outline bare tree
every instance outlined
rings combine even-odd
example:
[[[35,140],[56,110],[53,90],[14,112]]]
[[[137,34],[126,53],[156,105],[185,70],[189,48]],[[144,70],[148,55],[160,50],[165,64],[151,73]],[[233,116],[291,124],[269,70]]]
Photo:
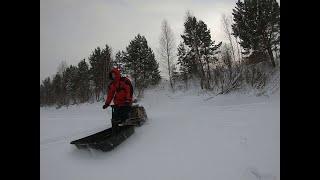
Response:
[[[166,63],[166,68],[168,71],[169,79],[171,88],[173,89],[172,74],[172,68],[171,70],[173,64],[175,53],[174,53],[176,48],[175,45],[174,35],[167,21],[168,20],[163,20],[161,27],[161,33],[159,42],[160,44],[159,52],[160,58],[162,61]]]
[[[234,62],[236,59],[235,54],[234,47],[231,34],[232,31],[231,26],[231,22],[230,18],[228,18],[224,13],[222,16],[222,23],[223,29],[229,41],[231,46],[231,51],[233,56]]]
[[[64,61],[60,61],[62,62],[58,65],[57,70],[57,74],[58,74],[62,75],[64,71],[65,71],[68,66],[66,62],[66,60],[62,60]]]
[[[240,44],[240,40],[238,40],[238,37],[234,37],[236,42],[236,46],[238,54],[239,59],[240,63],[242,61],[241,48]]]

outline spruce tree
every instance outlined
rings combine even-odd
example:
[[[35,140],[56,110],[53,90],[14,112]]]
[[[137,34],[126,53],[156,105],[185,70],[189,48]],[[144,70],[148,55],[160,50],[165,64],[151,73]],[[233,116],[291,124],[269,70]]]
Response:
[[[100,94],[103,93],[107,93],[104,91],[106,91],[109,81],[108,74],[110,71],[112,67],[111,49],[107,44],[103,50],[99,47],[96,48],[89,57],[89,62],[91,66],[90,71],[91,77],[94,84],[96,99],[98,102],[100,99]]]
[[[87,62],[86,62],[84,58],[83,60],[78,63],[78,75],[79,81],[77,89],[78,93],[77,92],[80,103],[81,103],[85,102],[89,100],[90,87],[89,80],[90,82],[89,66]]]
[[[192,68],[196,66],[193,65],[194,62],[192,58],[188,56],[188,53],[186,48],[184,44],[185,43],[180,42],[179,46],[178,47],[178,55],[177,53],[178,59],[178,63],[177,63],[180,67],[179,69],[181,78],[185,83],[187,89],[188,86],[188,79],[191,77],[192,73]]]
[[[90,71],[91,76],[92,80],[94,83],[94,88],[96,100],[98,101],[100,97],[100,93],[102,90],[102,83],[103,75],[101,72],[103,71],[101,70],[103,67],[101,61],[101,57],[102,55],[100,47],[97,47],[92,53],[89,57],[89,62],[91,66]]]
[[[154,54],[150,47],[148,46],[147,41],[145,37],[138,34],[130,43],[127,47],[126,50],[126,54],[127,54],[126,58],[124,58],[125,63],[131,76],[133,77],[135,86],[139,91],[139,95],[146,88],[151,85],[155,85],[159,82],[161,78],[159,69],[159,64],[156,62]]]
[[[113,66],[115,66],[120,69],[121,72],[123,76],[125,76],[129,74],[128,66],[126,62],[127,54],[125,51],[118,51],[115,56],[115,61],[113,62]]]
[[[202,88],[210,89],[209,79],[211,79],[210,70],[210,63],[212,63],[216,60],[215,56],[218,52],[217,49],[221,46],[221,42],[217,44],[211,39],[210,31],[205,23],[201,20],[197,21],[195,17],[189,14],[188,13],[186,20],[184,24],[185,29],[183,35],[180,35],[183,39],[184,44],[188,46],[190,49],[189,55],[193,61],[192,66],[193,66],[192,70],[192,74],[198,75],[200,78],[200,84]]]
[[[45,104],[46,106],[45,101],[45,89],[43,84],[40,84],[40,107],[44,106]]]
[[[53,93],[52,88],[51,81],[50,77],[45,78],[42,82],[42,86],[40,86],[42,90],[42,101],[43,105],[51,105],[52,103],[52,91]]]
[[[102,49],[101,56],[101,62],[102,68],[101,66],[102,82],[102,93],[105,94],[107,90],[107,87],[110,82],[110,80],[108,76],[108,74],[111,70],[113,62],[112,64],[112,61],[111,54],[112,56],[112,51],[111,47],[110,47],[106,44],[104,49]]]
[[[277,49],[279,45],[280,41],[280,8],[278,3],[274,0],[244,0],[244,2],[238,0],[235,9],[233,9],[233,18],[235,23],[232,26],[233,31],[233,35],[240,38],[240,45],[246,50],[242,53],[249,56],[251,55],[260,54],[268,54],[271,64],[275,67],[275,63],[273,54],[273,50]]]
[[[54,95],[54,98],[55,102],[58,106],[59,108],[63,103],[63,94],[64,96],[63,92],[62,75],[58,73],[54,76],[52,83]]]
[[[72,103],[73,104],[77,103],[77,93],[78,79],[79,81],[78,74],[78,68],[72,65],[68,67],[64,73],[65,86],[66,90],[66,104],[69,105],[71,101]]]
[[[200,55],[202,62],[204,65],[202,70],[205,72],[206,72],[206,88],[209,89],[210,89],[210,81],[212,80],[210,68],[210,64],[212,64],[218,60],[215,55],[221,52],[217,49],[221,47],[222,42],[215,44],[215,41],[211,40],[210,30],[208,29],[206,24],[202,21],[200,20],[198,23],[198,35],[201,42],[199,50]]]

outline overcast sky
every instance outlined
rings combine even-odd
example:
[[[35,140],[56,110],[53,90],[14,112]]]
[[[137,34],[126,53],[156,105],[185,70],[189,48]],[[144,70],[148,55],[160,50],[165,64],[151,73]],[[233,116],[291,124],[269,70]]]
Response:
[[[177,44],[181,40],[180,36],[183,32],[184,28],[183,24],[187,9],[199,20],[203,20],[208,26],[211,32],[212,39],[216,41],[225,41],[226,39],[221,26],[221,14],[231,15],[232,10],[235,6],[236,0],[40,0],[40,81],[47,77],[56,73],[58,66],[62,60],[66,60],[68,65],[76,65],[80,60],[89,56],[93,49],[99,46],[103,48],[106,43],[113,49],[113,55],[119,50],[124,50],[131,40],[139,33],[145,36],[149,45],[155,53],[159,43],[161,22],[166,19],[174,32]]]

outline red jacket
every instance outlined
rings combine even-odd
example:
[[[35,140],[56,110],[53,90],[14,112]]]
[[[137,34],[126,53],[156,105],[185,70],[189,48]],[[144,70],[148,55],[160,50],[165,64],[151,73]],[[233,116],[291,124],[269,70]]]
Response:
[[[119,106],[131,105],[132,103],[132,98],[133,90],[131,82],[128,78],[124,77],[120,77],[120,72],[118,69],[114,68],[110,72],[115,74],[115,79],[109,84],[108,88],[108,92],[105,104],[110,105],[110,104],[113,98],[114,105]]]

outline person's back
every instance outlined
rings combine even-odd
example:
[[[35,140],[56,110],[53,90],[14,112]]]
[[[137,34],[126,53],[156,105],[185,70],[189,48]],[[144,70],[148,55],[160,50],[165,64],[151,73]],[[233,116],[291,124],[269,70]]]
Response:
[[[113,68],[109,74],[111,79],[114,80],[109,84],[108,89],[108,93],[105,104],[109,106],[113,98],[114,105],[119,107],[122,106],[130,105],[132,103],[132,99],[133,89],[131,83],[129,79],[125,77],[121,77],[120,75],[120,71],[118,70],[119,69]]]

